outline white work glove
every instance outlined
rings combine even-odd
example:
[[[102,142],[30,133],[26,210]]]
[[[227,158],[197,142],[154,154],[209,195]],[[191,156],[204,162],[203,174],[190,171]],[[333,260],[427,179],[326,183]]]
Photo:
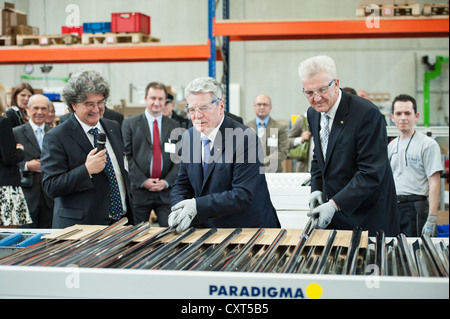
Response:
[[[310,210],[311,210],[322,204],[323,204],[322,195],[323,195],[321,191],[315,191],[310,194],[309,202],[309,206]]]
[[[318,218],[316,226],[316,228],[321,229],[323,229],[327,227],[331,222],[334,215],[337,210],[337,208],[333,202],[332,201],[328,201],[328,202],[319,206],[315,208],[306,215],[309,217],[314,216]]]
[[[172,213],[168,216],[168,223],[170,227],[176,227],[176,232],[180,233],[189,227],[192,221],[197,214],[196,203],[195,199],[187,199],[189,200],[184,200],[175,205],[171,209]]]
[[[430,237],[434,237],[436,234],[437,215],[433,214],[429,214],[426,222],[423,227],[422,231],[422,235],[427,235]]]

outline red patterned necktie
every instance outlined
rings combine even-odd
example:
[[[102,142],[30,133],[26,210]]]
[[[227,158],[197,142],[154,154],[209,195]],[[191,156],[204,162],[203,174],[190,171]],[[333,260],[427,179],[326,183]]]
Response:
[[[158,125],[156,118],[153,124],[153,155],[152,168],[151,177],[154,178],[160,178],[161,176],[161,150],[160,137]]]

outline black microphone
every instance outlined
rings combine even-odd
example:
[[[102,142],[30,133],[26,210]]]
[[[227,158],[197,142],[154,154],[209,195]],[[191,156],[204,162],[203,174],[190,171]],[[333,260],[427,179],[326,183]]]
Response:
[[[106,134],[104,133],[99,133],[98,139],[97,141],[98,145],[97,148],[97,152],[99,152],[104,149],[105,149],[106,139]]]

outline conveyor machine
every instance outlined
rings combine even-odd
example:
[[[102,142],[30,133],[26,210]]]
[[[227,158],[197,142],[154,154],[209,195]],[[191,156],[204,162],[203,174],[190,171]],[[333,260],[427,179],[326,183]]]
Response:
[[[43,236],[41,241],[31,246],[14,251],[0,258],[0,297],[117,298],[215,298],[290,298],[295,299],[318,298],[449,298],[449,283],[448,238],[407,238],[402,234],[394,238],[386,238],[381,230],[374,239],[357,227],[352,231],[314,230],[309,222],[303,231],[290,229],[198,229],[190,228],[179,234],[168,228],[151,227],[148,223],[125,227],[126,219],[108,227],[77,225]]]

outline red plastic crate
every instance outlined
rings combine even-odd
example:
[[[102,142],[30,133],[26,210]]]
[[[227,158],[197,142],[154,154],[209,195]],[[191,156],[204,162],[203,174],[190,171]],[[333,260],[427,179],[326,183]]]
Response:
[[[111,26],[111,32],[139,32],[150,35],[150,17],[141,13],[133,12],[127,13],[112,13]]]
[[[81,26],[74,27],[62,26],[61,29],[61,33],[64,34],[79,34],[77,35],[81,36],[83,32],[83,27]]]

